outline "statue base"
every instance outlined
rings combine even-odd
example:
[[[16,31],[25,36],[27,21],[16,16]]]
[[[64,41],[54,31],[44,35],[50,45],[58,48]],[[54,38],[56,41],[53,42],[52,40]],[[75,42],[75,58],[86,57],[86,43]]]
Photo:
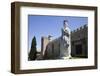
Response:
[[[71,59],[71,55],[68,56],[65,56],[60,58],[66,60],[67,59]]]

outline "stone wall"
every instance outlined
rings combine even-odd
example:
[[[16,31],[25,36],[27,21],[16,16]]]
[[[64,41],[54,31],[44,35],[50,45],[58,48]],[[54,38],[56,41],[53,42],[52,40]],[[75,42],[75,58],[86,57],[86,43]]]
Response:
[[[56,38],[58,39],[55,39],[51,41],[48,43],[46,49],[45,47],[45,52],[43,58],[46,59],[58,59],[60,56],[60,38]]]
[[[87,52],[88,48],[88,29],[87,25],[85,25],[81,27],[76,29],[77,30],[72,31],[71,34],[71,55],[77,57],[89,57],[87,56],[88,54],[88,50]]]

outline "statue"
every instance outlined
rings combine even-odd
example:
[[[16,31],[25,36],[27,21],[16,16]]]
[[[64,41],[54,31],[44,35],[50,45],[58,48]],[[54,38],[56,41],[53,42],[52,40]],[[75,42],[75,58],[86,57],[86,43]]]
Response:
[[[60,45],[61,53],[60,54],[62,58],[67,59],[65,58],[70,58],[71,56],[71,45],[70,38],[71,40],[70,35],[70,29],[68,23],[67,19],[66,21],[65,19],[64,22],[62,30],[62,34],[61,39],[62,37],[61,42],[61,47]]]

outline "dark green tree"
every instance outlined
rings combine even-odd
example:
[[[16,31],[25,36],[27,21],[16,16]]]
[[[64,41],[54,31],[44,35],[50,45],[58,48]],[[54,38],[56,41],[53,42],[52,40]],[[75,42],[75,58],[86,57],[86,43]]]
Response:
[[[37,50],[36,45],[37,45],[36,41],[36,37],[34,36],[32,40],[31,47],[29,54],[29,60],[35,60],[36,58]]]

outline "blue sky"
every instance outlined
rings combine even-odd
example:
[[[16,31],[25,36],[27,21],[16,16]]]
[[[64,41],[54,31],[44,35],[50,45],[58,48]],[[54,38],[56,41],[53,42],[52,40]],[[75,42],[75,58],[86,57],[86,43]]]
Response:
[[[35,36],[36,38],[37,44],[37,48],[41,49],[41,36],[45,36],[52,35],[54,39],[55,38],[56,38],[60,36],[61,36],[61,29],[63,26],[63,22],[64,20],[68,20],[68,22],[70,26],[69,26],[71,30],[72,31],[78,28],[79,27],[85,25],[83,24],[88,24],[88,18],[86,17],[81,17],[67,16],[49,16],[35,15],[29,15],[28,18],[28,44],[29,48],[28,48],[30,51],[31,42],[33,37]]]

